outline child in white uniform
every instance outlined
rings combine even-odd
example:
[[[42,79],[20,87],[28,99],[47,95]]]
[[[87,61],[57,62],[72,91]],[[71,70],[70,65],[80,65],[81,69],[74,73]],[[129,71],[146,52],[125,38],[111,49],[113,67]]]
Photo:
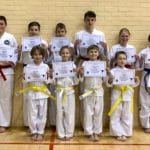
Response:
[[[49,106],[48,113],[48,122],[49,120],[48,124],[52,125],[50,126],[55,126],[56,124],[56,103],[53,101],[49,101],[48,108]],[[66,37],[67,31],[65,24],[60,22],[60,23],[57,24],[55,30],[55,36],[58,37]],[[52,42],[50,43],[51,45],[48,47],[50,47],[49,50],[49,55],[48,62],[46,63],[50,64],[51,67],[52,62],[55,62],[62,61],[61,56],[59,55],[56,57],[54,57],[54,55],[51,49],[51,48]],[[51,94],[52,92],[54,96],[55,94],[55,86],[51,84],[50,84],[49,88],[51,92]],[[71,48],[73,48],[73,44],[71,42],[70,45],[67,45]]]
[[[110,117],[110,135],[112,136],[116,136],[118,140],[124,141],[128,138],[126,137],[132,136],[133,124],[133,118],[132,107],[134,91],[132,87],[132,86],[128,85],[112,85],[112,79],[109,79],[109,84],[110,82],[112,87],[113,86],[112,90],[111,99],[111,109],[108,114]],[[125,66],[127,60],[127,56],[125,52],[123,51],[116,52],[115,57],[115,58],[117,66],[111,70],[112,76],[114,76],[114,73],[116,69],[128,70]],[[137,86],[139,84],[139,80],[138,77],[135,77],[135,86],[134,84],[133,87]],[[120,103],[118,103],[118,98],[119,100],[120,95],[122,95]],[[114,106],[115,104],[116,108]],[[115,109],[112,108],[114,107]],[[124,92],[123,90],[124,88]]]
[[[85,96],[85,98],[83,98],[83,113],[84,111],[83,118],[83,126],[85,135],[88,135],[90,140],[93,141],[97,141],[99,140],[98,136],[101,132],[102,134],[102,127],[103,105],[104,105],[103,102],[104,91],[102,85],[103,81],[102,77],[85,77],[83,78],[84,88],[84,93],[91,91],[95,91],[88,96]],[[87,53],[90,61],[97,61],[99,56],[99,47],[95,45],[88,46]],[[84,70],[84,61],[82,65],[82,66]],[[81,96],[82,98],[82,95]]]
[[[29,126],[32,136],[32,140],[36,141],[40,141],[43,140],[43,136],[46,122],[47,110],[47,100],[48,96],[42,92],[40,91],[35,91],[32,89],[27,92],[28,108],[28,122]],[[31,55],[33,59],[33,63],[28,64],[25,68],[24,66],[24,71],[25,73],[27,68],[28,70],[28,67],[41,67],[43,68],[45,73],[43,74],[46,76],[48,72],[49,74],[49,69],[48,65],[43,63],[43,59],[45,55],[45,49],[39,46],[34,46],[31,51]],[[42,87],[45,85],[47,81],[38,81],[38,78],[37,81],[27,82],[27,87],[31,85],[32,83],[32,86]],[[48,89],[45,88],[45,89],[48,93]]]
[[[115,57],[115,53],[119,51],[125,51],[127,49],[134,49],[136,53],[136,48],[132,45],[128,44],[129,39],[131,34],[130,35],[130,31],[126,28],[122,28],[119,33],[119,39],[118,44],[113,45],[110,51],[109,55],[110,59],[109,57],[110,61],[110,66],[111,68],[115,67],[116,63],[114,60],[115,60],[114,57]],[[135,57],[135,62],[131,63],[132,62],[127,62],[126,67],[131,68],[135,68],[137,64],[136,63],[136,59],[137,59],[136,55],[132,57]]]
[[[79,83],[77,77],[61,77],[63,78],[58,78],[53,81],[55,81],[56,89],[56,97],[57,101],[56,108],[57,106],[56,113],[56,126],[58,138],[62,140],[69,140],[73,137],[75,125],[75,91],[73,86]],[[72,57],[72,53],[70,48],[67,46],[65,46],[61,48],[60,53],[63,62],[68,61],[70,61]],[[74,71],[76,70],[74,65]]]
[[[76,52],[76,53],[80,60],[87,60],[88,58],[88,56],[84,55],[81,54],[80,48],[80,44],[83,38],[83,35],[89,35],[87,36],[94,35],[95,35],[99,37],[101,46],[101,50],[103,49],[103,51],[101,51],[99,49],[100,54],[102,54],[106,56],[107,56],[107,44],[105,38],[105,34],[101,31],[95,29],[96,17],[96,13],[93,11],[87,11],[84,15],[84,30],[82,30],[76,33],[75,37],[75,41],[74,45]],[[92,44],[94,44],[93,42]]]
[[[143,71],[141,82],[140,89],[140,106],[141,104],[140,113],[140,119],[142,127],[144,128],[146,133],[150,133],[150,36],[149,34],[148,39],[149,46],[141,51],[139,54],[139,55],[141,59],[141,68],[145,69]],[[149,59],[148,57],[149,54]]]
[[[14,66],[17,60],[17,44],[16,40],[12,34],[5,32],[6,27],[7,25],[7,21],[5,17],[4,16],[0,16],[0,47],[7,47],[14,50],[14,53],[16,53],[13,62],[7,61],[0,61],[0,89],[1,87],[0,94],[0,133],[5,132],[6,128],[10,126],[11,121],[12,109],[12,100],[13,94],[14,76]],[[0,50],[1,52],[1,48]]]
[[[28,32],[30,37],[39,36],[40,36],[40,32],[41,24],[40,26],[39,22],[33,21],[34,22],[30,22],[28,25]],[[23,120],[24,126],[28,126],[28,120],[27,116],[29,115],[27,115],[28,109],[28,102],[26,97],[26,93],[24,93],[23,96]],[[21,52],[20,57],[19,55],[19,59],[23,64],[23,66],[25,66],[33,61],[31,55],[30,56],[30,51],[25,51],[27,52]],[[46,41],[42,39],[41,44],[42,47],[45,48],[45,53],[44,60],[47,53],[47,51],[48,45]],[[24,82],[23,87],[27,86],[26,85]]]
[[[89,59],[88,56],[81,53],[80,43],[82,42],[83,36],[83,35],[92,36],[90,35],[94,36],[97,36],[100,40],[101,49],[99,49],[99,53],[104,56],[107,57],[107,52],[108,54],[107,48],[107,44],[105,39],[105,35],[102,31],[98,30],[95,28],[96,20],[96,13],[94,11],[88,10],[90,11],[85,12],[84,17],[84,29],[80,31],[75,34],[75,39],[74,46],[77,57],[76,64],[77,62],[78,66],[81,66],[82,62]],[[80,119],[82,127],[83,125],[83,114],[82,109],[83,111],[83,105],[81,100],[80,103]],[[80,87],[79,92],[81,95],[83,92],[83,85],[81,82],[79,86]],[[90,43],[93,44],[95,43]],[[93,39],[92,41],[94,41]]]

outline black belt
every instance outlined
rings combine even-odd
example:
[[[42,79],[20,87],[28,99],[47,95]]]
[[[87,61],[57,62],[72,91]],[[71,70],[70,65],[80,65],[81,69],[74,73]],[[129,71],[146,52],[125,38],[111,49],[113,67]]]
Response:
[[[144,70],[146,73],[144,76],[144,81],[145,89],[150,95],[150,92],[148,91],[147,82],[146,78],[147,80],[147,78],[150,74],[150,69],[144,68]]]

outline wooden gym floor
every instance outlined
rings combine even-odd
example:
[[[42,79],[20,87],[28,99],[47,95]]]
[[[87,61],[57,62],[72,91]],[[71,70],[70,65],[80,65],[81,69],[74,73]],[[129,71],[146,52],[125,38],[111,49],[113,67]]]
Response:
[[[0,136],[0,150],[113,150],[111,149],[120,150],[149,150],[150,148],[150,134],[145,134],[141,128],[134,129],[134,135],[125,142],[121,142],[116,140],[114,137],[110,137],[109,134],[108,130],[104,130],[104,131],[100,138],[98,142],[92,142],[88,140],[88,138],[83,135],[83,131],[80,129],[76,129],[75,133],[74,138],[69,141],[61,141],[57,139],[55,129],[46,129],[45,135],[44,137],[44,141],[40,142],[32,142],[30,134],[28,130],[24,128],[20,128],[16,127],[18,128],[12,128],[8,129],[5,133],[1,133]]]

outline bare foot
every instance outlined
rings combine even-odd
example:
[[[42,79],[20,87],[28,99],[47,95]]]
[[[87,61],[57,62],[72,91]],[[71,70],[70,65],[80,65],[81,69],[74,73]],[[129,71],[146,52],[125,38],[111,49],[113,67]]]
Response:
[[[146,128],[145,131],[145,133],[150,133],[150,128]]]
[[[4,127],[0,127],[0,133],[4,133],[6,130],[6,128]]]
[[[89,140],[91,141],[95,141],[95,138],[93,134],[91,136],[90,134]]]
[[[38,134],[37,137],[37,141],[43,141],[43,135],[42,134]]]
[[[99,141],[99,137],[98,134],[94,134],[94,137],[95,141],[94,139],[95,142]]]
[[[73,137],[65,137],[66,141],[70,141],[72,138]]]
[[[127,137],[123,135],[122,138],[123,141],[126,141],[127,139]]]
[[[58,137],[59,140],[65,141],[67,139],[64,137]]]
[[[119,136],[118,135],[117,140],[122,141],[126,141],[127,139],[127,137],[123,135],[121,136]]]
[[[31,140],[32,139],[33,141],[37,141],[37,134],[32,134]]]

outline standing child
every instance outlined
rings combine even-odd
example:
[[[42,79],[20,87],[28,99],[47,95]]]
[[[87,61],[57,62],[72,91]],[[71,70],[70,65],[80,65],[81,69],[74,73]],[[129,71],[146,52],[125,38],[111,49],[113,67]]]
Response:
[[[28,25],[28,31],[29,37],[40,36],[40,32],[41,26],[39,23],[40,22],[32,21],[34,22],[30,22]],[[23,118],[24,126],[28,126],[28,120],[27,116],[29,115],[27,115],[28,109],[28,101],[26,97],[26,93],[24,93],[23,96]],[[21,53],[21,58],[19,59],[21,59],[24,66],[25,66],[30,63],[32,62],[32,58],[30,54],[30,51],[26,51]],[[41,44],[41,46],[45,48],[45,51],[47,51],[48,45],[46,41],[42,39]],[[25,87],[26,85],[24,84],[23,86]],[[46,55],[47,52],[45,52],[45,54]],[[45,57],[44,55],[44,59]]]
[[[85,51],[85,54],[81,51],[83,51],[80,45],[83,40],[83,39],[85,35],[90,37],[93,36],[97,36],[98,40],[99,38],[99,43],[101,48],[99,49],[99,53],[103,56],[107,57],[108,50],[106,41],[105,36],[105,35],[102,31],[98,30],[95,28],[96,20],[96,13],[94,11],[88,10],[90,11],[85,12],[84,17],[84,29],[80,31],[75,34],[75,39],[74,46],[77,57],[77,59],[76,63],[80,66],[82,63],[84,61],[89,59]],[[83,111],[83,105],[81,100],[80,103],[80,119],[82,127],[83,125],[83,114],[82,109]],[[81,95],[83,92],[83,87],[82,83],[80,83],[80,87],[79,91]],[[90,43],[92,45],[97,43],[92,42],[96,40],[92,39],[91,38]],[[84,50],[87,51],[86,49]]]
[[[102,85],[103,81],[102,77],[84,77],[84,93],[86,93],[92,91],[92,93],[84,98],[83,99],[83,113],[84,111],[83,118],[83,126],[85,135],[88,135],[91,141],[97,141],[99,140],[98,136],[101,132],[102,134],[102,125],[103,107],[103,99],[104,91]],[[98,61],[99,57],[99,47],[95,45],[88,46],[87,53],[90,61]],[[82,66],[84,70],[84,61],[82,65]],[[82,95],[81,96],[82,98]]]
[[[110,117],[110,135],[112,136],[116,136],[118,140],[124,141],[128,138],[126,137],[132,136],[133,124],[133,117],[132,108],[134,91],[131,85],[112,85],[112,79],[110,80],[109,78],[109,84],[110,82],[112,87],[113,86],[112,90],[111,99],[111,109],[109,113],[108,114]],[[115,56],[116,64],[117,66],[111,70],[112,76],[114,76],[114,73],[117,69],[129,71],[127,70],[130,70],[125,67],[127,60],[127,56],[125,52],[123,51],[118,51],[120,52],[116,52]],[[133,85],[133,87],[137,86],[139,84],[139,80],[137,76],[135,78],[135,85]]]
[[[73,137],[75,125],[75,91],[73,87],[74,85],[78,84],[78,81],[76,77],[63,77],[55,80],[56,82],[56,96],[57,100],[56,118],[56,126],[58,138],[62,140],[69,140]],[[67,46],[61,47],[60,54],[62,58],[62,62],[64,62],[71,61],[72,55],[72,50]],[[74,68],[76,71],[75,67],[74,65]]]
[[[47,90],[44,83],[48,81],[39,81],[37,77],[37,80],[36,78],[34,79],[36,80],[27,82],[27,88],[29,87],[34,88],[27,92],[28,108],[28,112],[26,112],[28,116],[27,115],[29,127],[31,131],[33,141],[39,141],[43,140],[44,128],[45,128],[47,112],[47,100],[48,96],[41,91],[39,91],[33,90],[41,87],[41,90],[45,88],[45,90],[46,92]],[[45,75],[49,72],[49,68],[48,65],[43,63],[43,59],[45,55],[45,49],[40,46],[34,46],[31,51],[31,55],[33,60],[33,62],[29,64],[24,68],[24,72],[26,73],[30,67],[31,69],[37,67],[41,68],[41,66],[44,71],[43,75]],[[35,72],[35,77],[39,76],[39,74],[40,70]]]
[[[1,87],[0,94],[0,133],[5,132],[6,128],[10,126],[12,110],[12,98],[13,94],[14,76],[14,66],[16,62],[16,60],[12,61],[1,61],[0,59],[0,89]],[[17,49],[17,44],[16,40],[12,34],[6,32],[5,30],[7,26],[7,21],[5,17],[6,16],[0,16],[0,50],[1,52],[1,48],[8,48],[13,50],[14,52],[15,53]],[[4,56],[6,55],[4,52]]]
[[[139,55],[141,59],[141,63],[140,63],[142,68],[144,68],[142,77],[141,81],[140,92],[140,103],[141,107],[140,112],[140,119],[142,127],[144,128],[146,133],[150,133],[150,34],[148,37],[148,43],[149,43],[147,48],[143,49],[139,54]]]
[[[55,126],[56,124],[56,103],[53,101],[49,101],[48,117],[49,124],[52,126]],[[58,37],[66,37],[67,31],[66,27],[64,23],[58,23],[55,28],[55,36]],[[52,43],[51,42],[50,49],[50,54],[49,52],[50,56],[49,54],[48,64],[49,62],[51,67],[52,62],[54,62],[61,61],[61,57],[59,54],[57,58],[55,57],[54,56],[53,52],[51,51],[51,47]],[[54,96],[55,95],[54,92],[55,94],[55,89],[54,85],[51,84],[50,87],[51,94],[52,92]],[[71,48],[73,48],[73,44],[71,42],[70,45],[67,45]]]
[[[65,24],[60,22],[59,24],[58,22],[55,28],[55,37],[66,37],[67,32],[66,25]],[[61,56],[59,55],[58,57],[54,57],[54,54],[51,47],[52,45],[52,40],[50,43],[49,50],[49,54],[48,63],[52,64],[50,63],[55,62],[61,61]],[[65,45],[65,46],[69,46],[69,47],[73,48],[73,44],[71,42],[69,45]]]
[[[88,60],[88,56],[84,54],[81,53],[80,43],[81,43],[83,39],[83,35],[87,35],[89,36],[93,35],[97,36],[98,39],[99,37],[100,42],[99,44],[101,45],[101,49],[99,49],[100,54],[106,56],[107,58],[107,44],[105,38],[105,34],[101,31],[100,31],[95,28],[96,18],[96,13],[94,11],[88,10],[90,11],[85,12],[84,17],[84,29],[80,31],[75,34],[75,41],[74,46],[77,56],[80,60],[80,62],[86,60]],[[94,44],[93,42],[92,44]],[[78,61],[77,63],[79,63]]]
[[[28,31],[29,37],[40,36],[40,32],[41,26],[39,23],[40,22],[32,21],[34,22],[30,22],[28,25]],[[30,51],[26,51],[21,53],[21,58],[19,59],[21,59],[24,66],[32,62],[32,58],[30,54]],[[46,52],[48,52],[46,51],[48,47],[48,46],[47,42],[42,38],[41,45],[42,46],[44,47]],[[46,55],[47,53],[44,54]]]
[[[116,63],[114,60],[115,60],[114,57],[115,57],[115,53],[122,50],[125,51],[128,49],[130,50],[131,49],[135,50],[136,53],[136,48],[132,45],[128,44],[129,38],[130,40],[130,35],[131,35],[129,30],[126,28],[122,28],[119,32],[119,40],[117,44],[113,45],[110,51],[110,66],[111,68],[115,67]],[[136,60],[135,62],[127,62],[126,66],[129,68],[135,68],[136,66]],[[132,57],[135,58],[135,61],[137,57],[136,58],[136,54],[135,56]]]

